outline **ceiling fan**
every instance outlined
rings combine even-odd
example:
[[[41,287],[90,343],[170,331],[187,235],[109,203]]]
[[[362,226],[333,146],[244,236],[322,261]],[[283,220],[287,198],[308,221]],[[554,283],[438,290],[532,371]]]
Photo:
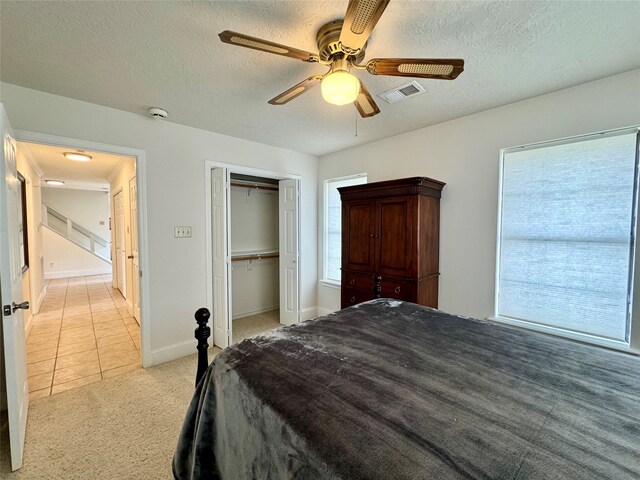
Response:
[[[318,54],[312,53],[265,40],[226,30],[218,34],[222,42],[284,56],[312,63],[317,63],[331,67],[325,75],[313,75],[275,97],[268,102],[273,105],[283,105],[304,93],[320,83],[323,97],[327,102],[337,105],[353,103],[362,117],[370,117],[380,113],[379,109],[362,81],[349,73],[350,69],[367,70],[370,74],[379,75],[451,80],[455,79],[464,69],[464,59],[444,59],[374,58],[363,64],[368,39],[390,0],[350,0],[347,9],[344,20],[336,20],[322,26],[317,34]]]

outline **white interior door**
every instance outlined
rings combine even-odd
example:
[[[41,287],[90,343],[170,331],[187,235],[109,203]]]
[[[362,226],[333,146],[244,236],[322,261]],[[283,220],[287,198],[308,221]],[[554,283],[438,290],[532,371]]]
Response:
[[[212,168],[211,180],[212,204],[212,216],[211,223],[212,227],[213,299],[212,311],[213,321],[214,344],[222,348],[228,347],[232,336],[231,307],[230,254],[230,226],[229,222],[230,214],[230,182],[228,168]]]
[[[299,292],[300,265],[299,256],[299,179],[288,179],[279,181],[279,221],[280,265],[280,323],[285,324],[297,323],[300,319]]]
[[[21,206],[20,185],[17,178],[16,161],[16,144],[3,106],[0,103],[0,130],[4,144],[0,151],[0,206],[0,295],[3,307],[2,324],[4,347],[5,372],[7,388],[7,402],[12,470],[19,469],[22,465],[23,453],[28,407],[27,365],[23,317],[21,308],[13,311],[12,305],[22,303],[22,273],[18,235],[18,210]]]
[[[115,242],[115,256],[117,280],[116,283],[117,287],[126,299],[126,261],[125,238],[125,223],[124,200],[124,196],[123,191],[119,191],[114,197],[114,212]]]
[[[131,292],[134,318],[140,323],[140,286],[139,263],[138,228],[137,193],[137,189],[136,176],[129,180],[130,215],[131,231],[131,252],[130,259],[132,263],[132,285]]]

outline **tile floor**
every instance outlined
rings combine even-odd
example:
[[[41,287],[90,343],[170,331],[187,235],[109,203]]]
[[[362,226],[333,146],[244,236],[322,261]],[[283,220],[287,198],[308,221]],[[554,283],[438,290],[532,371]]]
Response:
[[[48,280],[46,296],[39,312],[32,320],[32,327],[27,339],[27,356],[30,398],[32,400],[98,381],[140,368],[140,329],[138,323],[128,312],[124,299],[118,290],[111,287],[111,275],[93,276]]]

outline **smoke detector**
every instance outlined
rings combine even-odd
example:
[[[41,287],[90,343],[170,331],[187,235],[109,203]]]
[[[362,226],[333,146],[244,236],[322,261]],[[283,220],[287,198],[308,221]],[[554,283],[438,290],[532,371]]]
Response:
[[[166,119],[168,116],[168,112],[165,110],[161,108],[156,107],[152,107],[148,109],[148,111],[149,115],[155,118]]]
[[[425,92],[424,87],[417,82],[413,81],[408,83],[387,91],[380,94],[379,93],[379,97],[383,99],[389,103],[395,103],[399,101],[403,100],[411,96],[417,95]]]

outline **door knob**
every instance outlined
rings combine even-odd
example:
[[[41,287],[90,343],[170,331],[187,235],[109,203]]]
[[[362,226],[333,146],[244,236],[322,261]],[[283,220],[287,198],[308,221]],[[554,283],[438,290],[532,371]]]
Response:
[[[24,301],[19,304],[17,304],[14,302],[12,302],[12,311],[14,312],[18,309],[22,309],[26,310],[29,309],[29,303],[28,301]]]

